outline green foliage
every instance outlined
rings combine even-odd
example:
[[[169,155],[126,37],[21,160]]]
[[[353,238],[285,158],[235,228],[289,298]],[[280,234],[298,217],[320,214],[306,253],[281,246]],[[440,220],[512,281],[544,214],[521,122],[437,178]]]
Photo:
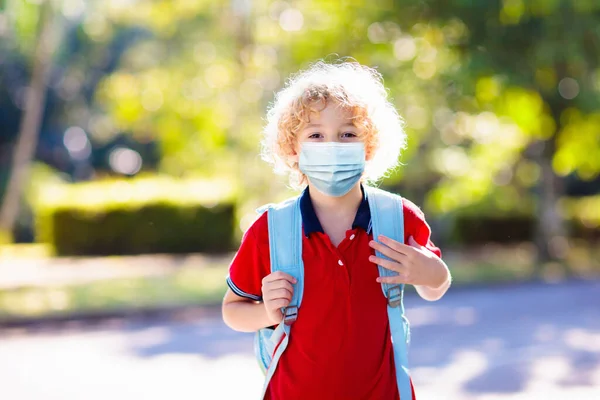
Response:
[[[566,216],[578,220],[583,224],[591,228],[600,228],[600,196],[587,196],[589,197],[564,199],[562,203],[563,211]]]
[[[571,235],[577,237],[584,239],[590,243],[597,242],[600,238],[600,196],[589,196],[581,198],[566,198],[561,201],[561,207],[563,215],[570,221]]]
[[[27,54],[31,54],[35,46],[35,40],[38,29],[40,16],[41,6],[36,2],[24,0],[6,0],[5,10],[7,17],[11,18],[11,23],[14,24],[14,30],[17,41],[16,44],[23,53]]]
[[[177,5],[159,1],[140,3],[138,12],[131,13],[127,7],[117,10],[102,3],[95,4],[83,31],[93,35],[95,31],[92,15],[104,17],[104,31],[122,31],[133,28],[146,30],[149,34],[126,49],[116,70],[100,82],[94,101],[98,106],[89,128],[94,137],[102,137],[106,131],[127,131],[138,137],[152,136],[160,140],[162,157],[160,167],[162,172],[179,175],[194,171],[204,174],[218,171],[225,176],[244,176],[242,187],[247,200],[255,206],[271,200],[283,191],[285,179],[273,180],[271,171],[258,157],[260,134],[266,107],[273,98],[272,93],[282,86],[286,77],[316,60],[351,56],[363,63],[377,67],[384,76],[394,102],[407,120],[411,141],[402,161],[412,164],[410,169],[398,169],[389,180],[396,184],[402,179],[408,185],[422,186],[422,171],[431,173],[427,157],[421,157],[417,149],[422,142],[428,140],[439,142],[431,128],[432,112],[445,102],[436,78],[457,62],[457,52],[444,45],[442,32],[439,28],[423,24],[405,30],[391,20],[395,11],[392,1],[370,2],[362,1],[346,3],[306,0],[296,3],[253,1],[247,11],[240,2],[180,2],[186,6],[182,12]],[[459,26],[452,33],[457,40],[462,36]]]
[[[460,52],[460,67],[440,77],[458,88],[448,96],[450,108],[462,112],[451,118],[439,129],[445,142],[454,147],[453,153],[462,152],[463,174],[458,174],[451,168],[442,169],[441,185],[431,192],[428,200],[432,209],[443,212],[484,201],[487,195],[494,195],[508,185],[523,195],[536,179],[518,179],[524,175],[535,174],[535,166],[522,166],[539,157],[540,147],[546,147],[542,157],[549,158],[557,175],[577,174],[582,180],[594,179],[600,172],[597,111],[600,107],[600,87],[598,76],[600,65],[599,2],[562,0],[461,1],[430,0],[425,2],[407,1],[416,8],[408,8],[408,13],[400,17],[401,21],[420,20],[428,25],[441,27],[445,34],[445,45]],[[450,41],[451,24],[461,26],[464,33],[459,41]]]
[[[139,140],[158,139],[161,153],[160,172],[175,176],[218,175],[239,183],[244,220],[252,220],[254,206],[280,198],[285,189],[285,179],[273,179],[272,173],[257,155],[265,109],[288,75],[314,61],[350,56],[381,71],[394,103],[405,120],[409,146],[400,159],[406,165],[393,172],[384,184],[390,189],[409,194],[429,212],[489,215],[532,216],[540,199],[534,188],[541,181],[539,148],[546,144],[553,169],[558,176],[576,175],[582,179],[592,179],[600,173],[599,118],[600,100],[600,3],[592,0],[441,0],[331,1],[302,0],[293,2],[154,0],[130,4],[117,1],[87,2],[78,33],[77,55],[64,60],[64,76],[56,83],[59,93],[68,94],[62,123],[81,126],[99,143],[125,131]],[[95,199],[107,197],[103,188],[91,195],[60,196],[53,204],[70,221],[86,221],[101,214],[95,207]],[[36,8],[24,0],[7,0],[11,28],[23,44],[35,28]],[[134,197],[114,202],[109,220],[124,221],[131,207],[139,210],[148,205]],[[59,11],[69,20],[68,4]]]
[[[37,241],[53,244],[57,255],[97,255],[154,253],[219,252],[231,250],[233,246],[236,209],[233,189],[225,183],[189,180],[180,182],[163,178],[126,181],[110,181],[70,185],[55,185],[45,188],[36,204],[36,229]]]
[[[558,175],[564,176],[574,173],[584,179],[592,179],[596,177],[600,170],[600,112],[585,115],[575,108],[570,108],[563,113],[562,123],[564,127],[558,135],[557,139],[558,149],[553,159],[553,166]]]

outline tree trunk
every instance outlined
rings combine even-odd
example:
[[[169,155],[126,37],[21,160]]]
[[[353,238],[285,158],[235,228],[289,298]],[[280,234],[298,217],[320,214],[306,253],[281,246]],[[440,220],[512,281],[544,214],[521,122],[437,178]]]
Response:
[[[538,198],[536,212],[536,219],[537,223],[534,240],[537,251],[537,260],[534,272],[538,278],[546,272],[544,266],[550,263],[556,263],[562,265],[568,275],[568,270],[563,262],[568,250],[568,244],[566,227],[559,209],[559,201],[564,193],[564,187],[562,179],[555,174],[551,163],[556,150],[556,134],[551,139],[537,143],[540,147],[536,153],[537,162],[540,168],[540,176],[537,187],[537,194]]]
[[[19,212],[20,202],[32,159],[36,148],[46,98],[48,74],[52,54],[56,45],[53,29],[53,19],[50,1],[46,1],[41,7],[40,14],[41,28],[39,32],[34,55],[34,62],[30,84],[24,100],[24,107],[19,132],[14,150],[11,170],[3,202],[0,208],[0,238],[11,240],[14,228]]]

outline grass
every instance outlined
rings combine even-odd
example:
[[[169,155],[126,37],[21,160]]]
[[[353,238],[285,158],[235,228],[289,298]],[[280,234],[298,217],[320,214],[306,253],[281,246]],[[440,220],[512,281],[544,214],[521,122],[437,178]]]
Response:
[[[70,285],[51,287],[22,287],[0,291],[0,321],[15,318],[28,318],[44,316],[55,316],[86,313],[108,312],[122,310],[132,310],[159,307],[219,304],[227,287],[225,281],[227,266],[213,266],[204,268],[184,268],[176,271],[169,275],[148,277],[122,278]],[[454,285],[467,285],[475,283],[494,283],[519,281],[525,278],[522,271],[512,270],[499,265],[489,264],[475,267],[457,268],[453,270]]]
[[[22,287],[0,291],[0,321],[18,317],[33,317],[126,310],[131,310],[156,307],[217,304],[221,299],[226,289],[225,276],[227,272],[226,267],[209,267],[200,269],[187,268],[179,270],[170,275],[162,276],[113,279],[81,284],[52,287]]]
[[[489,263],[482,263],[475,266],[457,267],[452,269],[453,284],[458,285],[483,284],[517,282],[527,280],[531,275],[530,268],[512,268],[508,266]]]
[[[2,244],[0,241],[0,260],[5,259],[13,260],[15,259],[28,258],[43,259],[51,257],[53,254],[53,249],[49,244],[37,243]]]

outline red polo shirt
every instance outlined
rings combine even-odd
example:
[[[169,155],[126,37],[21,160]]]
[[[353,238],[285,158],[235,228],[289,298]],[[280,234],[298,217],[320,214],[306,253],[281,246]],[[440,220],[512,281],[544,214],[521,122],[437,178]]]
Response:
[[[305,274],[304,294],[297,321],[293,324],[287,349],[282,355],[268,388],[266,398],[274,400],[339,399],[371,399],[376,400],[399,399],[387,311],[387,302],[377,281],[378,267],[367,259],[375,252],[367,245],[372,238],[369,227],[371,218],[366,193],[356,215],[352,230],[347,230],[345,238],[336,249],[323,231],[314,210],[308,190],[305,190],[300,201],[304,232],[302,245]],[[230,288],[238,295],[254,300],[261,300],[262,279],[270,273],[270,263],[267,214],[263,213],[244,235],[240,248],[231,264],[227,281]],[[405,243],[410,236],[441,257],[440,251],[430,240],[430,230],[420,209],[404,198]]]

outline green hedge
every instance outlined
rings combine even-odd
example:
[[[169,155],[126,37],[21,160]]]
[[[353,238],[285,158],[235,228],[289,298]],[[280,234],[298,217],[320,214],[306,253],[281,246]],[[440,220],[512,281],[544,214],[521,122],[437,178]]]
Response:
[[[512,243],[532,240],[534,236],[535,220],[533,217],[521,216],[486,216],[458,215],[454,222],[451,237],[458,243],[478,245],[484,244],[489,242],[502,243]]]
[[[478,245],[490,242],[501,243],[511,243],[534,240],[536,221],[533,212],[509,213],[500,210],[495,214],[491,214],[489,210],[482,211],[474,207],[454,214],[451,235],[453,241],[462,244],[473,244]],[[559,204],[559,209],[563,216],[568,233],[571,237],[589,240],[600,240],[600,195],[576,198],[563,198]]]
[[[52,186],[43,191],[36,205],[36,241],[52,244],[57,255],[114,255],[152,253],[179,253],[200,252],[215,253],[233,250],[235,226],[235,202],[233,190],[228,182],[178,181],[162,178],[124,181],[106,181],[90,183]]]
[[[561,201],[561,207],[566,217],[571,221],[571,231],[573,236],[590,241],[595,241],[600,240],[600,195],[596,195],[577,198],[566,198]]]

